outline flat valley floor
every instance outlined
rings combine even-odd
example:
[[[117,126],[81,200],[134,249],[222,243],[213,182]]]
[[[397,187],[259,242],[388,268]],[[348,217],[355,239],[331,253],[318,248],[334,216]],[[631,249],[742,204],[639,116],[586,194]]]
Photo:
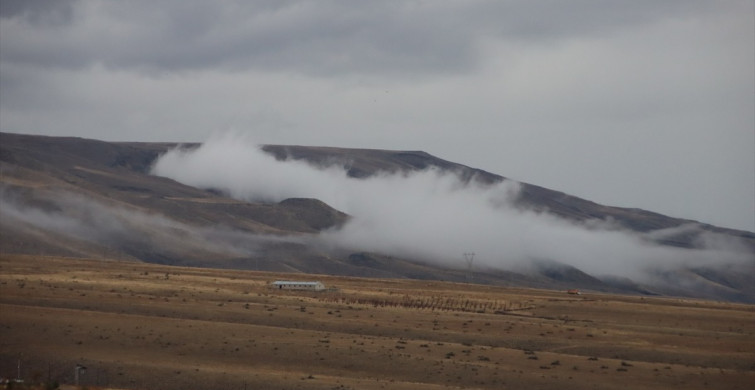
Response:
[[[81,386],[91,389],[495,389],[755,389],[755,306],[687,299],[596,294],[570,295],[564,292],[430,281],[373,279],[176,267],[127,262],[31,256],[0,255],[0,377],[22,377],[27,385],[50,383],[73,384],[76,364],[88,368],[78,376]],[[269,288],[270,281],[281,280],[320,280],[331,290],[321,292],[283,291]]]

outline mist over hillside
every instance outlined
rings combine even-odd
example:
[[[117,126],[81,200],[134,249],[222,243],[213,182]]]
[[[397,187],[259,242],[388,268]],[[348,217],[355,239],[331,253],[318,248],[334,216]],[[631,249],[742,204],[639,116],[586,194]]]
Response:
[[[404,172],[382,172],[359,180],[347,176],[349,161],[332,160],[329,164],[314,166],[302,161],[274,160],[250,140],[229,134],[211,140],[198,148],[189,150],[174,149],[159,158],[152,172],[195,187],[220,189],[238,200],[278,202],[288,198],[316,198],[354,217],[341,228],[328,230],[319,236],[324,244],[434,262],[447,267],[458,266],[460,253],[474,251],[477,255],[477,264],[483,268],[504,269],[526,267],[531,260],[553,261],[573,266],[591,274],[644,279],[655,273],[681,267],[701,267],[709,265],[729,265],[743,263],[752,254],[719,234],[703,230],[693,222],[668,230],[639,234],[608,220],[591,219],[584,221],[569,220],[544,210],[536,210],[518,202],[521,195],[521,184],[510,179],[489,183],[473,177],[465,181],[453,172],[434,167]],[[697,235],[693,247],[683,248],[658,245],[651,237],[673,236],[674,231]]]
[[[3,133],[0,149],[2,180],[0,204],[2,212],[0,249],[5,252],[56,254],[202,266],[466,281],[471,276],[461,255],[474,251],[473,281],[481,283],[652,294],[667,294],[755,302],[755,234],[665,216],[642,210],[610,207],[436,158],[426,153],[296,146],[258,146],[252,140],[226,133],[199,145],[112,143],[81,139],[26,136]]]

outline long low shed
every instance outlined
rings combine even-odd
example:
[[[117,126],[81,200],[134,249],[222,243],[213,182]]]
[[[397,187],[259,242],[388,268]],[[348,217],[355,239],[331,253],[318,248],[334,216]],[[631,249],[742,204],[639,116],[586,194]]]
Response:
[[[325,290],[324,284],[318,281],[276,281],[271,283],[271,287],[273,288],[291,290],[299,290],[320,291]]]

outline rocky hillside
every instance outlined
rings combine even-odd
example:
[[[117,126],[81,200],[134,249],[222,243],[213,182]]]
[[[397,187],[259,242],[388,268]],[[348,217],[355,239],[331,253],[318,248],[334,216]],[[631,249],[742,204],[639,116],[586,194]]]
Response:
[[[600,278],[556,261],[539,261],[527,272],[502,269],[488,270],[471,275],[463,269],[446,268],[417,260],[364,251],[341,252],[313,244],[312,237],[327,229],[336,229],[346,223],[350,217],[317,199],[294,198],[275,203],[250,202],[234,199],[215,189],[190,187],[170,179],[149,175],[150,167],[161,154],[178,145],[163,143],[112,143],[86,139],[33,136],[2,133],[0,139],[0,246],[1,252],[113,259],[209,267],[292,271],[327,274],[469,281],[481,283],[563,289],[576,287],[600,291],[649,294],[668,294],[755,302],[755,260],[741,268],[707,266],[681,269],[658,276],[656,284],[640,283],[627,279]],[[506,179],[501,176],[440,159],[424,152],[267,145],[262,149],[279,160],[301,160],[316,165],[330,165],[339,161],[354,179],[363,179],[379,173],[421,170],[430,167],[454,173],[465,182],[495,183]],[[626,229],[643,233],[682,226],[695,221],[669,217],[649,211],[606,206],[534,185],[522,183],[520,207],[548,212],[573,221],[610,220]],[[663,246],[692,248],[704,232],[711,232],[730,237],[755,255],[755,234],[698,223],[698,229],[675,232],[653,238]]]

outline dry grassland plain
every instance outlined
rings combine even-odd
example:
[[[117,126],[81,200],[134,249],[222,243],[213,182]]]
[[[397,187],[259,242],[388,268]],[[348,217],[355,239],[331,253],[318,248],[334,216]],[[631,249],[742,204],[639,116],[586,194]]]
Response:
[[[0,255],[0,376],[14,378],[20,373],[26,384],[55,381],[72,385],[76,363],[88,367],[80,376],[80,384],[88,388],[155,389],[587,389],[755,389],[755,306],[685,299],[594,294],[570,295],[563,292],[429,281],[372,279],[175,267],[139,263],[30,256]],[[270,289],[268,283],[277,279],[318,280],[338,290],[322,292],[299,292]]]

